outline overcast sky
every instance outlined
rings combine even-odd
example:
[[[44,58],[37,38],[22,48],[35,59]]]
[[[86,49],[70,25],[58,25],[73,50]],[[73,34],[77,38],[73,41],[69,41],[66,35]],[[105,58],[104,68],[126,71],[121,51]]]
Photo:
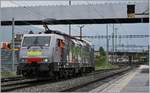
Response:
[[[69,2],[70,0],[1,0],[2,2],[2,7],[9,7],[24,6],[30,6],[45,5],[69,5]],[[70,4],[74,5],[85,4],[91,4],[106,3],[130,3],[143,2],[147,2],[150,0],[71,0],[73,2]],[[17,3],[18,5],[15,4]]]
[[[148,27],[149,25],[145,23],[138,23],[134,24],[115,24],[115,28],[117,28],[118,35],[119,34],[125,35],[134,34],[140,34],[144,35],[149,33],[148,30],[149,30]],[[1,3],[1,7],[12,7],[29,6],[46,5],[68,5],[68,1],[33,1],[20,1],[22,2],[12,0],[10,1],[6,0],[8,1],[2,1]],[[83,29],[83,35],[105,35],[106,33],[106,25],[104,24],[88,24],[90,25],[85,25]],[[140,0],[110,0],[109,2],[105,2],[105,0],[100,1],[102,2],[96,2],[98,1],[93,2],[87,1],[89,2],[79,1],[78,2],[72,1],[73,6],[75,4],[86,4],[93,3],[91,4],[104,3],[132,3],[142,1]],[[42,28],[42,26],[20,26],[16,26],[15,29],[15,33],[26,33],[31,30],[37,32],[38,32],[45,29]],[[123,44],[125,45],[129,44],[144,45],[148,45],[148,39],[144,38],[145,39],[124,39],[118,40],[119,44]],[[10,41],[11,39],[11,26],[7,27],[6,26],[1,28],[2,41]],[[89,42],[90,40],[97,49],[100,46],[106,47],[106,40],[104,39],[90,39]],[[48,26],[52,29],[59,30],[63,32],[68,33],[68,25],[51,25],[53,26]],[[79,25],[72,25],[72,35],[79,35]],[[112,34],[112,24],[109,24],[109,34]],[[149,0],[141,0],[146,2]],[[111,39],[110,41],[110,46],[111,44]]]

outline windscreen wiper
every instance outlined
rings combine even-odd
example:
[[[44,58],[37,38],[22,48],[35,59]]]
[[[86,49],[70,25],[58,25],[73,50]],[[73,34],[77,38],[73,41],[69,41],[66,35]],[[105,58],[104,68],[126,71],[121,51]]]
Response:
[[[31,46],[30,45],[26,48],[29,49]]]

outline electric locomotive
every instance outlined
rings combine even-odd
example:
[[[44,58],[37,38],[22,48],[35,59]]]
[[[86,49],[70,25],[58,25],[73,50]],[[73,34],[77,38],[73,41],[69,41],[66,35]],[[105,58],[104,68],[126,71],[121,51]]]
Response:
[[[77,75],[82,75],[80,74],[94,71],[95,67],[94,62],[94,50],[91,46],[89,42],[75,38],[66,34],[62,33],[58,31],[47,30],[45,33],[37,34],[24,34],[21,45],[20,53],[19,58],[20,56],[20,61],[18,64],[17,69],[17,73],[18,75],[22,75],[26,77],[33,77],[46,76],[54,78],[60,78],[69,77]]]

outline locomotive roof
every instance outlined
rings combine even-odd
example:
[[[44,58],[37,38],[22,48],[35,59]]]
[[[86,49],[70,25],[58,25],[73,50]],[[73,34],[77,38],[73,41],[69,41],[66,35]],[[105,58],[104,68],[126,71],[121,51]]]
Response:
[[[87,43],[87,44],[91,45],[88,41],[84,40],[81,40],[79,39],[68,35],[59,31],[53,30],[51,30],[44,33],[38,34],[24,34],[24,36],[46,36],[59,35],[67,37],[81,42],[83,43]]]
[[[52,36],[52,34],[24,34],[24,36]]]
[[[59,32],[61,31],[53,30],[49,30],[45,31],[45,34],[56,34],[60,35],[71,38],[72,39],[78,40],[78,41],[86,43],[90,45],[91,45],[88,41],[79,39],[80,38],[76,38],[65,33]]]

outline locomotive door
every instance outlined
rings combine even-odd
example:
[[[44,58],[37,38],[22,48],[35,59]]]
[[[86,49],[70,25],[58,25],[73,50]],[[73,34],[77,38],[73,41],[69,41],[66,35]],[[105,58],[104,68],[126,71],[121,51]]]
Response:
[[[56,42],[56,50],[55,55],[56,53],[55,58],[56,63],[57,62],[59,62],[63,61],[64,57],[64,48],[65,44],[63,40],[61,39],[57,39]]]

